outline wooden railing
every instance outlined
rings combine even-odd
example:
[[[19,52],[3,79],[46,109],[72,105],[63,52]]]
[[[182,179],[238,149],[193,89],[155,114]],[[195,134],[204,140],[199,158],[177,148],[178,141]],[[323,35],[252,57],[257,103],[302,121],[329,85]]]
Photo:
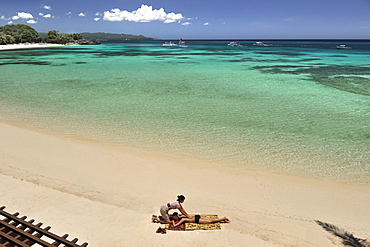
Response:
[[[24,221],[28,216],[18,217],[19,213],[10,214],[4,210],[6,206],[2,206],[0,209],[0,246],[11,247],[26,247],[38,244],[37,246],[50,247],[60,246],[61,247],[85,247],[89,244],[85,242],[81,245],[76,244],[78,240],[77,237],[71,241],[67,240],[68,234],[63,235],[62,237],[48,231],[52,228],[49,226],[42,229],[41,227],[43,223],[39,223],[34,225],[35,220],[32,219],[28,221]]]

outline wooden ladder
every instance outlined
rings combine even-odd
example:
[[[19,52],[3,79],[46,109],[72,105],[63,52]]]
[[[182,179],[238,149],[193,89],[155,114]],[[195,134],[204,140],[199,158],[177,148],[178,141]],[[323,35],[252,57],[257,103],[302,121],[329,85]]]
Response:
[[[6,206],[2,206],[0,209],[0,246],[9,247],[26,247],[38,244],[37,246],[50,247],[60,246],[61,247],[85,247],[89,244],[85,242],[81,245],[76,244],[78,240],[77,237],[71,241],[67,240],[68,234],[63,235],[62,237],[50,232],[51,227],[49,226],[42,229],[41,226],[44,223],[33,224],[35,220],[24,221],[28,216],[18,217],[19,213],[10,214],[4,210]]]

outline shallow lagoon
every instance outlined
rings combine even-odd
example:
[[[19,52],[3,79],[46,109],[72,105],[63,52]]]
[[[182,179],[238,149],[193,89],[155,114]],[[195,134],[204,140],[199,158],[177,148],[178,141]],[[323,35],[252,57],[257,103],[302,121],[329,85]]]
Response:
[[[154,150],[180,156],[187,156],[250,167],[356,183],[370,184],[370,42],[360,41],[345,42],[352,50],[338,50],[334,47],[342,43],[338,41],[266,41],[269,46],[253,46],[254,41],[237,41],[244,46],[238,47],[227,46],[228,41],[187,41],[187,47],[162,47],[162,41],[145,42],[106,42],[98,46],[82,46],[34,49],[0,52],[0,112],[2,120],[22,123],[72,136]]]

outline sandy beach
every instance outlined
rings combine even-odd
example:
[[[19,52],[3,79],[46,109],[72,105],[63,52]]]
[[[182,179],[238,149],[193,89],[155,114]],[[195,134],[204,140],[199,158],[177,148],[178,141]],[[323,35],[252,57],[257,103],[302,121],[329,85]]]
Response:
[[[0,50],[7,50],[24,49],[37,48],[54,47],[59,46],[63,46],[63,44],[52,44],[40,43],[37,43],[33,44],[18,44],[4,45],[0,45]]]
[[[370,202],[370,187],[287,175],[238,167],[230,164],[221,164],[189,159],[109,144],[92,142],[67,136],[62,136],[25,126],[0,122],[0,183],[1,203],[9,213],[19,212],[52,227],[50,231],[62,235],[67,232],[72,238],[79,237],[79,243],[88,242],[90,246],[203,246],[340,246],[338,238],[323,230],[314,220],[318,220],[333,224],[348,231],[361,238],[369,238],[370,226],[369,206]],[[231,218],[231,224],[222,224],[222,230],[180,232],[170,231],[165,235],[154,233],[159,225],[150,222],[151,214],[159,214],[159,208],[163,204],[176,199],[178,194],[184,194],[187,199],[183,205],[188,213],[216,214]]]

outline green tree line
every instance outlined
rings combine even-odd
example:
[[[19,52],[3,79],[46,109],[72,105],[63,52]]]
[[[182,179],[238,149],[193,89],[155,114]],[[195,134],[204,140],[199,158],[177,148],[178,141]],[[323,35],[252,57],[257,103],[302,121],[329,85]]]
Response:
[[[43,38],[41,36],[38,32],[31,27],[27,25],[23,24],[18,24],[14,25],[6,25],[0,27],[0,45],[11,44],[24,43],[28,42],[29,43],[37,43],[41,42],[63,44],[77,41],[82,39],[81,35],[76,33],[68,34],[63,33],[59,33],[59,31],[54,30],[48,31],[47,37]]]
[[[49,43],[64,44],[74,42],[82,39],[82,37],[80,34],[76,33],[67,34],[63,33],[59,33],[59,31],[54,30],[50,30],[52,31],[49,31],[47,36],[44,40],[44,42]]]

